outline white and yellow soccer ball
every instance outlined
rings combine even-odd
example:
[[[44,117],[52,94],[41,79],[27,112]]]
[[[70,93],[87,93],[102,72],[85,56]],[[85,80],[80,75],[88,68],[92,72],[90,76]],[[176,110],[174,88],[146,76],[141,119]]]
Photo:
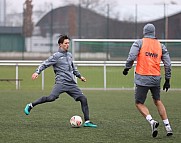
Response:
[[[71,117],[70,122],[71,126],[74,127],[80,127],[82,124],[82,118],[80,116],[76,115],[75,115]]]

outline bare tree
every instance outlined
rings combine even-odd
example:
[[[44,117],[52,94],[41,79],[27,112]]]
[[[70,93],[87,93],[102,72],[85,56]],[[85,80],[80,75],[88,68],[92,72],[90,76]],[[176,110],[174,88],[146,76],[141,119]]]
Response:
[[[48,2],[44,2],[44,3],[38,5],[38,11],[41,11],[46,13],[46,12],[50,11],[52,7],[52,3]]]
[[[118,16],[118,12],[115,12],[114,9],[117,5],[116,1],[114,0],[109,1],[107,0],[76,0],[78,1],[74,0],[67,0],[65,3],[65,5],[75,4],[76,5],[82,5],[80,6],[94,11],[102,15],[107,16],[108,16],[108,13],[110,17],[115,19],[119,18],[116,16]]]

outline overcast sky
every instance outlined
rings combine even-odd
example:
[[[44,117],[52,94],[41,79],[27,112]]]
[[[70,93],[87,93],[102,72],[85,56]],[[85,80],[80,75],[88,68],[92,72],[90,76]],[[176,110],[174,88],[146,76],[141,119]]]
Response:
[[[119,18],[120,20],[125,19],[129,19],[129,17],[134,16],[135,16],[135,6],[137,3],[137,13],[138,21],[144,21],[152,19],[157,19],[164,16],[164,2],[166,5],[166,15],[171,15],[177,13],[181,11],[181,0],[112,0],[115,1],[116,3],[116,7],[115,5],[114,11],[119,13]],[[6,0],[7,4],[8,4],[7,9],[7,13],[14,11],[15,12],[22,12],[23,10],[23,2],[24,4],[25,0]],[[63,6],[63,0],[32,0],[32,5],[33,3],[34,7],[33,9],[36,10],[41,7],[46,3],[48,4],[52,3],[54,8]],[[107,0],[108,4],[109,2],[110,4],[111,0]],[[78,3],[79,0],[73,0]]]

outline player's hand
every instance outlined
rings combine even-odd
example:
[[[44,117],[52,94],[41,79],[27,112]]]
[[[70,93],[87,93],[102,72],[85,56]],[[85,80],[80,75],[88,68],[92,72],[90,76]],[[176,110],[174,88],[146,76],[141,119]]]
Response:
[[[86,82],[86,78],[81,76],[81,78],[80,76],[81,81]]]
[[[166,90],[166,93],[170,87],[170,79],[165,79],[165,82],[163,86],[163,90]]]
[[[34,79],[38,78],[38,74],[37,73],[33,73],[32,76],[32,80],[36,80]]]
[[[129,70],[130,69],[126,68],[123,70],[123,75],[127,75]]]

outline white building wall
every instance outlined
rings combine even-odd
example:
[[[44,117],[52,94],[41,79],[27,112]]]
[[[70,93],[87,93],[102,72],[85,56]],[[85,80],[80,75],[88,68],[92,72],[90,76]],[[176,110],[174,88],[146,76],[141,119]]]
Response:
[[[37,36],[33,36],[29,38],[27,38],[25,39],[26,51],[29,52],[54,52],[58,50],[58,43],[57,45],[58,38],[57,36],[53,36],[51,40],[51,37],[49,36],[45,37]],[[52,47],[51,45],[52,43]]]

